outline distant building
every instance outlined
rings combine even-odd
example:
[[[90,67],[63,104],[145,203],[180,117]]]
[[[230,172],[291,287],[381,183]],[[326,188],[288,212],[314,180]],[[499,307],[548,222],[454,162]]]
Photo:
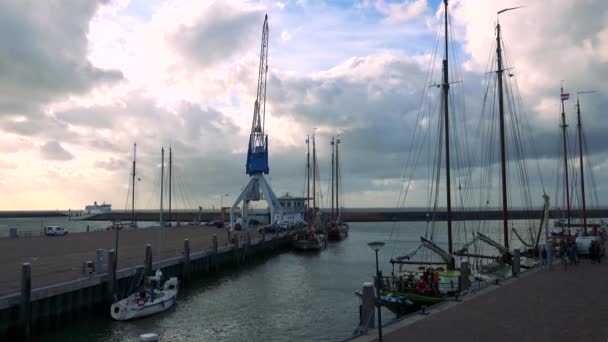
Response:
[[[299,223],[304,221],[306,209],[305,205],[306,197],[294,197],[289,195],[287,192],[284,196],[277,198],[282,208],[283,212],[283,218],[284,222],[288,222],[294,224]]]
[[[110,213],[111,211],[111,204],[106,204],[105,202],[100,205],[98,205],[96,201],[95,201],[93,205],[89,205],[85,206],[85,209],[83,215],[93,215],[106,213]]]

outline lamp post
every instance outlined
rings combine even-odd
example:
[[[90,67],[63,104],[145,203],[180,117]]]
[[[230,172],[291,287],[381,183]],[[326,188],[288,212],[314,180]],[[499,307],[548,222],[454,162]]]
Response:
[[[378,318],[378,331],[379,341],[382,341],[382,333],[381,312],[380,289],[382,283],[381,274],[379,269],[378,258],[378,253],[381,248],[386,244],[380,241],[376,241],[368,243],[368,246],[375,252],[376,262],[376,281],[377,279],[376,286],[376,299]]]
[[[224,219],[223,202],[224,195],[225,196],[229,196],[229,194],[224,194],[220,195],[220,210],[221,222],[223,226]]]

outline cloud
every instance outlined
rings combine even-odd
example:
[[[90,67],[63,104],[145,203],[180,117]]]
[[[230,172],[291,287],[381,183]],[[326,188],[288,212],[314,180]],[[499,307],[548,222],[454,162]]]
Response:
[[[383,0],[376,0],[374,5],[379,12],[386,16],[385,22],[392,24],[410,20],[418,17],[424,13],[427,9],[427,0],[421,0],[405,1],[401,3],[387,3]]]
[[[111,84],[122,79],[122,74],[116,70],[106,70],[95,67],[87,59],[87,40],[88,24],[97,9],[104,1],[86,1],[75,4],[48,2],[1,1],[0,6],[0,75],[0,116],[15,113],[36,117],[40,115],[40,106],[60,97],[72,94],[82,94],[99,85]]]
[[[221,1],[213,1],[194,21],[191,25],[183,24],[167,40],[179,50],[192,64],[208,67],[216,63],[230,60],[233,55],[257,37],[255,28],[261,27],[260,19],[262,15],[262,11],[238,9],[227,2]]]
[[[42,157],[48,160],[64,161],[73,159],[75,157],[71,153],[64,149],[59,142],[55,141],[49,141],[40,148],[40,150]]]
[[[104,161],[97,161],[94,163],[94,167],[99,168],[101,168],[110,171],[123,170],[123,172],[125,168],[128,163],[124,160],[120,160],[113,158],[109,158],[108,160]]]

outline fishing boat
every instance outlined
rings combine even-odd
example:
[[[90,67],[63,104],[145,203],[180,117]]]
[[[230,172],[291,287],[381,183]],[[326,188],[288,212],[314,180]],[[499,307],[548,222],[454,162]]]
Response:
[[[178,278],[172,277],[165,281],[161,288],[159,285],[162,278],[162,272],[158,269],[155,276],[146,278],[146,286],[140,291],[136,292],[125,298],[111,305],[111,315],[113,319],[121,321],[136,319],[160,313],[168,310],[176,304],[176,299],[178,291]]]

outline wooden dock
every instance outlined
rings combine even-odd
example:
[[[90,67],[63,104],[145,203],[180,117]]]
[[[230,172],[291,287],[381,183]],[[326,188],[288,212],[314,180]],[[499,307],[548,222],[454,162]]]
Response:
[[[100,311],[106,313],[115,294],[125,294],[144,273],[151,274],[153,269],[161,268],[165,277],[178,276],[181,284],[186,284],[191,276],[233,268],[260,257],[266,257],[291,246],[290,234],[260,235],[253,231],[232,233],[229,239],[227,230],[203,226],[183,226],[161,229],[157,228],[119,230],[118,259],[118,269],[114,272],[114,261],[115,231],[104,231],[71,234],[56,237],[0,238],[0,340],[28,340],[32,336],[49,329],[54,329],[78,319],[78,312]],[[93,272],[84,272],[83,263],[89,261],[97,266]]]
[[[429,315],[414,314],[383,328],[384,341],[566,341],[604,342],[608,340],[608,326],[605,321],[608,316],[608,261],[605,257],[601,264],[592,264],[588,259],[584,259],[577,265],[564,269],[558,260],[551,271],[541,268],[523,274],[518,278],[512,278],[499,285],[493,285],[473,295],[463,298],[462,302],[450,302],[428,311]],[[352,341],[377,341],[377,330],[371,329],[366,335]]]

